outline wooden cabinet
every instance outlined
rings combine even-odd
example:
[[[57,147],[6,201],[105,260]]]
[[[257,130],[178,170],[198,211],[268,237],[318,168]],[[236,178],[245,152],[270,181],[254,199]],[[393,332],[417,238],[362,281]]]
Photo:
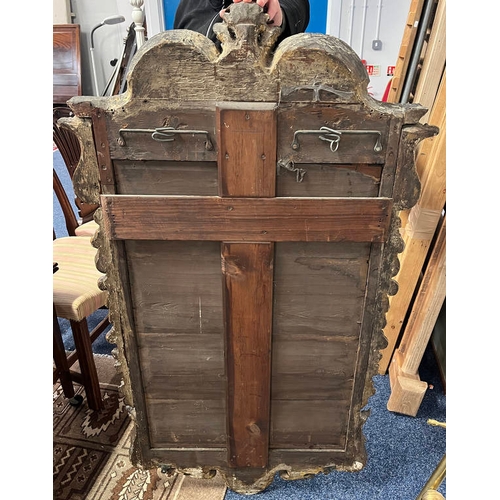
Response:
[[[389,295],[396,293],[397,254],[402,248],[397,212],[416,203],[420,187],[414,164],[414,147],[423,139],[436,134],[438,129],[417,123],[426,110],[418,105],[399,105],[377,102],[367,94],[368,77],[359,57],[342,41],[322,34],[303,34],[290,37],[272,50],[279,31],[266,25],[266,18],[257,4],[235,3],[225,23],[216,27],[223,45],[221,54],[210,40],[191,31],[170,31],[155,36],[142,47],[133,60],[126,94],[105,98],[73,98],[69,103],[76,116],[61,123],[77,133],[85,146],[74,179],[76,193],[90,203],[99,202],[98,267],[107,274],[103,284],[110,292],[110,314],[127,404],[136,424],[133,463],[209,477],[219,471],[232,489],[244,493],[257,493],[270,483],[277,471],[290,480],[338,468],[349,471],[360,470],[367,461],[361,428],[367,416],[363,409],[373,391],[371,379],[377,372]]]
[[[82,94],[81,81],[81,61],[80,38],[80,25],[76,24],[63,24],[61,25],[53,25],[53,103],[59,105],[64,105],[72,96],[79,96]]]

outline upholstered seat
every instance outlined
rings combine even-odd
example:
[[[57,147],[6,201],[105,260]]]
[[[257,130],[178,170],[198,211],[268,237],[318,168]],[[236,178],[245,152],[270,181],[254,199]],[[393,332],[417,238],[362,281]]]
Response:
[[[99,289],[98,284],[99,279],[102,275],[95,266],[95,258],[97,250],[91,245],[90,237],[64,237],[53,240],[53,260],[58,263],[59,270],[54,276],[53,287],[54,303],[56,307],[57,316],[69,320],[80,321],[88,316],[106,304],[107,292]]]
[[[102,409],[103,403],[100,391],[98,376],[92,350],[92,344],[109,325],[109,314],[90,332],[88,327],[87,318],[99,309],[107,305],[108,292],[99,289],[99,281],[103,275],[96,269],[96,257],[97,249],[91,245],[91,237],[69,236],[53,240],[53,260],[57,265],[57,270],[54,274],[53,279],[54,329],[54,360],[55,364],[54,379],[61,379],[65,395],[72,400],[75,393],[70,382],[74,381],[84,386],[89,408],[96,410]],[[66,357],[60,331],[58,327],[57,318],[63,318],[69,320],[75,346],[75,351]],[[70,371],[70,367],[78,360],[81,372]]]
[[[96,222],[92,220],[87,222],[80,225],[75,228],[75,236],[81,236],[92,237],[95,233],[99,226]]]

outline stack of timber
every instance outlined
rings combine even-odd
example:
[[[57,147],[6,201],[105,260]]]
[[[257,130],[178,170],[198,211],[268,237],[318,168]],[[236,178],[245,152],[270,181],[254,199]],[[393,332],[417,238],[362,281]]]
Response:
[[[411,4],[407,25],[390,93],[388,99],[404,100],[403,87],[409,85],[408,101],[420,103],[430,110],[419,121],[439,127],[440,133],[422,144],[417,150],[416,165],[421,184],[421,194],[418,203],[410,210],[400,212],[402,224],[401,232],[405,243],[405,249],[400,255],[400,269],[395,278],[399,285],[398,294],[390,298],[390,308],[387,314],[387,322],[384,332],[389,345],[383,350],[378,372],[383,375],[389,370],[391,385],[391,394],[388,404],[388,410],[415,416],[428,385],[419,379],[418,367],[445,298],[445,266],[446,142],[446,59],[445,46],[446,0],[414,0]],[[414,59],[419,39],[416,30],[420,19],[427,16],[424,38],[420,33],[421,48],[416,67],[410,68],[410,60]],[[414,77],[413,81],[408,84],[408,78]]]

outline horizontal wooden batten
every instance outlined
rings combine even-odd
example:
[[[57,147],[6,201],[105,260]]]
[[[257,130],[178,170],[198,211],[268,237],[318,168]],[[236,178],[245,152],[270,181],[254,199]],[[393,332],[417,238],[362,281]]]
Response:
[[[387,237],[392,205],[392,200],[388,198],[234,198],[183,196],[146,196],[102,195],[101,202],[104,213],[104,228],[109,239],[128,240],[191,240],[247,242],[290,241],[360,241],[383,242]]]

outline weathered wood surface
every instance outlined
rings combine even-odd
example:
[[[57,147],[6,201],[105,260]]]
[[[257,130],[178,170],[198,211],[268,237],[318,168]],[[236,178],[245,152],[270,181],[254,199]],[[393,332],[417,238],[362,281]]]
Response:
[[[391,387],[391,393],[386,407],[392,411],[412,416],[416,416],[427,389],[427,383],[420,380],[418,370],[425,351],[446,295],[446,216],[444,216],[439,228],[433,250],[424,274],[417,298],[414,303],[399,347],[396,351],[389,368],[389,372]]]
[[[391,298],[391,306],[387,315],[387,325],[384,329],[384,333],[388,340],[388,345],[382,352],[379,368],[380,374],[385,374],[389,368],[392,356],[406,319],[426,261],[437,228],[446,202],[446,73],[445,71],[430,117],[430,123],[435,126],[439,126],[440,134],[422,143],[415,160],[415,165],[418,172],[422,188],[418,202],[409,210],[403,211],[402,218],[404,215],[402,234],[405,245],[404,250],[399,257],[401,264],[395,279],[400,284],[399,293]]]
[[[414,165],[414,149],[421,140],[436,133],[438,129],[417,124],[426,110],[420,106],[380,103],[367,95],[368,75],[359,59],[345,43],[328,35],[298,34],[273,47],[279,31],[266,25],[266,16],[256,4],[234,4],[225,23],[216,27],[222,42],[222,51],[200,34],[182,30],[160,33],[144,44],[133,59],[125,94],[106,98],[75,97],[70,104],[76,116],[68,123],[85,141],[76,190],[102,202],[96,217],[101,227],[94,244],[99,248],[98,266],[107,275],[102,285],[110,292],[111,340],[117,343],[116,357],[124,379],[123,391],[137,430],[132,452],[134,464],[210,477],[219,471],[231,489],[248,495],[263,490],[278,472],[285,478],[294,479],[334,469],[357,471],[367,463],[361,428],[367,416],[363,410],[373,392],[372,377],[377,373],[389,296],[397,292],[398,254],[403,248],[397,211],[412,207],[421,189]]]
[[[274,245],[273,239],[258,243],[227,242],[234,238],[218,237],[221,242],[221,268],[223,277],[224,311],[224,327],[226,344],[227,396],[227,425],[228,463],[232,468],[266,468],[268,463],[270,424],[271,363]],[[276,180],[276,105],[251,105],[243,103],[228,104],[217,107],[217,138],[219,146],[219,195],[231,199],[243,196],[245,202],[256,197],[274,197]],[[246,218],[253,208],[245,204],[243,211]],[[239,223],[238,234],[246,234],[247,230]],[[227,209],[232,213],[236,209],[231,205]]]
[[[391,214],[392,200],[385,198],[366,199],[362,198],[335,198],[331,199],[303,198],[249,198],[136,196],[121,195],[102,195],[102,205],[107,217],[104,227],[108,237],[112,239],[164,239],[168,240],[255,241],[372,241],[381,242],[386,241]],[[250,211],[254,217],[247,216]]]

